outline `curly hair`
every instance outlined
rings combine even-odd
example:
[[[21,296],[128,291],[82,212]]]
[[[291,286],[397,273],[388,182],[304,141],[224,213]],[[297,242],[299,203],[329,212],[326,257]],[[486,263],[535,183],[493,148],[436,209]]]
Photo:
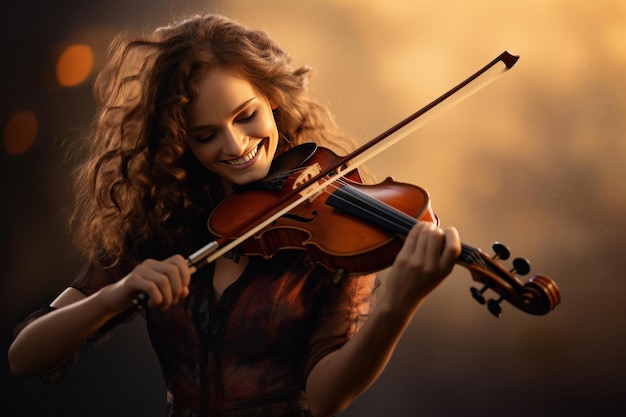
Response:
[[[185,144],[187,106],[197,95],[199,78],[213,67],[232,68],[240,73],[259,91],[278,106],[274,114],[279,133],[279,152],[303,142],[312,141],[340,152],[350,150],[354,143],[340,131],[326,107],[319,104],[309,95],[308,86],[311,71],[309,67],[291,68],[291,57],[272,40],[265,31],[251,29],[221,15],[197,15],[145,34],[121,33],[111,44],[107,63],[96,79],[94,93],[98,109],[88,135],[88,158],[77,169],[75,180],[76,201],[70,221],[77,246],[93,262],[108,266],[123,262],[136,263],[148,257],[161,258],[176,253],[190,253],[211,240],[206,224],[209,214],[225,194],[217,175],[207,170],[195,158]]]

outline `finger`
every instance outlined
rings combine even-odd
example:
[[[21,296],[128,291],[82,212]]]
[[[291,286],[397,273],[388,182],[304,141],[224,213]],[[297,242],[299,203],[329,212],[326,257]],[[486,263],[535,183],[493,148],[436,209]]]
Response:
[[[158,261],[148,260],[142,264],[145,268],[142,269],[142,274],[145,279],[153,283],[157,289],[159,297],[155,298],[149,293],[151,303],[152,303],[161,308],[165,308],[171,304],[173,300],[172,283],[171,275],[176,275],[176,267],[173,265]]]
[[[420,268],[423,270],[427,268],[427,264],[430,262],[428,258],[429,251],[429,247],[432,246],[431,240],[433,232],[436,227],[433,223],[422,223],[416,242],[415,247],[413,254],[413,261],[419,264]]]
[[[441,266],[441,259],[444,246],[444,231],[440,228],[434,225],[428,230],[424,232],[424,270],[427,272],[435,272],[439,270]]]
[[[189,285],[191,282],[191,271],[189,268],[189,264],[186,259],[179,255],[174,255],[169,259],[173,262],[178,266],[180,281],[181,293],[181,297],[186,297],[189,293]]]
[[[418,250],[418,243],[420,239],[423,229],[427,227],[428,223],[420,222],[418,221],[411,229],[407,235],[398,256],[407,261],[414,257],[416,250]]]
[[[191,280],[191,273],[186,259],[185,259],[180,255],[175,255],[165,260],[175,266],[176,270],[176,273],[170,276],[174,300],[172,302],[177,303],[182,298],[186,297],[189,292],[188,288]]]
[[[148,297],[148,306],[152,308],[159,306],[163,301],[163,295],[159,285],[150,277],[153,275],[154,271],[143,263],[137,266],[136,266],[126,279],[129,285],[138,293],[144,292]]]
[[[451,227],[444,230],[445,245],[443,249],[442,259],[442,263],[450,268],[450,271],[454,265],[459,257],[461,253],[461,243],[459,235],[457,229]]]
[[[161,287],[163,291],[164,301],[161,307],[165,308],[172,304],[178,303],[180,299],[188,295],[188,288],[190,281],[191,274],[186,260],[181,255],[175,255],[154,265],[154,269],[164,275],[160,279],[165,278],[166,281],[161,281]]]
[[[404,243],[400,251],[410,254],[414,252],[417,242],[422,226],[421,222],[417,222],[411,229],[405,238]]]

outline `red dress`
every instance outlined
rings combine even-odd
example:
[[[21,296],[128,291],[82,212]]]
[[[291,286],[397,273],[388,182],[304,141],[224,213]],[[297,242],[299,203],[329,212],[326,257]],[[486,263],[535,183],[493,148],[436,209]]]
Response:
[[[269,260],[252,258],[242,275],[225,291],[216,306],[212,305],[212,264],[193,275],[189,297],[165,311],[150,309],[146,310],[146,320],[151,341],[159,360],[167,389],[168,417],[201,417],[310,416],[304,389],[307,375],[321,358],[340,347],[352,337],[366,319],[374,304],[374,293],[379,283],[375,275],[337,277],[319,266],[312,264],[305,251],[284,251]],[[118,267],[106,270],[91,266],[84,269],[71,285],[88,295],[126,275],[130,268]],[[106,334],[124,318],[120,317],[104,328],[101,334]]]

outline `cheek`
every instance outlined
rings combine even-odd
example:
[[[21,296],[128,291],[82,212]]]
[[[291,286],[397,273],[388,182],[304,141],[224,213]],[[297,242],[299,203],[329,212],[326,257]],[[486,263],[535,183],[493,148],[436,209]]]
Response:
[[[191,145],[187,144],[191,152],[200,163],[201,164],[206,167],[214,160],[215,153],[212,150],[210,146],[206,145],[201,145],[197,144]]]
[[[258,119],[259,123],[258,124],[259,133],[263,132],[263,136],[277,136],[277,129],[274,117],[272,112],[268,109],[263,117]]]

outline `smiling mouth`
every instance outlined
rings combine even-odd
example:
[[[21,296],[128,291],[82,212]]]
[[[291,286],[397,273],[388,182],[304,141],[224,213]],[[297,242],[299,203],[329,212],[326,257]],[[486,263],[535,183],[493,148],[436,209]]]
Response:
[[[246,154],[236,159],[223,161],[228,164],[235,167],[242,166],[246,164],[255,159],[261,146],[266,142],[263,139],[261,142]]]

